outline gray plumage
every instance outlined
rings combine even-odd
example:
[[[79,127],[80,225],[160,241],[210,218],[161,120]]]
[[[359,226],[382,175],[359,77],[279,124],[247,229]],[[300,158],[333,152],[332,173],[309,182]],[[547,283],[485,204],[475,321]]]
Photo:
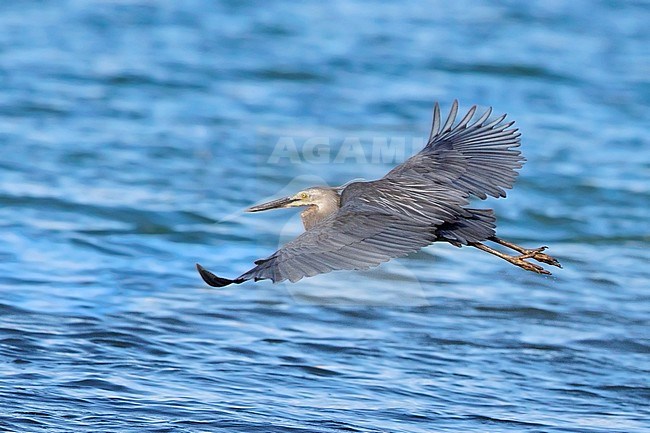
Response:
[[[256,266],[233,280],[218,277],[197,264],[199,271],[207,283],[217,287],[249,280],[297,281],[302,278],[337,270],[357,270],[370,268],[396,257],[404,256],[438,241],[447,241],[457,246],[474,245],[482,241],[495,239],[495,218],[492,210],[467,208],[471,195],[480,199],[506,196],[505,189],[511,188],[525,160],[516,148],[520,145],[518,129],[512,128],[513,122],[504,123],[505,115],[489,121],[491,108],[473,121],[475,106],[455,125],[458,103],[454,101],[449,115],[442,125],[439,104],[435,104],[431,134],[424,149],[393,169],[381,179],[365,182],[354,182],[338,188],[320,187],[310,188],[293,196],[250,208],[250,212],[282,207],[307,206],[302,216],[306,231],[270,256],[255,262]]]

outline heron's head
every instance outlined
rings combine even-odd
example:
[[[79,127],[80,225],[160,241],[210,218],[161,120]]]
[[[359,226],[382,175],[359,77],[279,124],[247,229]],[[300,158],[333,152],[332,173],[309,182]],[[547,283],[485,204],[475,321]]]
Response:
[[[301,191],[292,196],[282,198],[254,206],[245,210],[248,212],[256,212],[274,209],[307,206],[325,206],[334,202],[338,205],[339,196],[336,189],[327,187],[313,187]]]

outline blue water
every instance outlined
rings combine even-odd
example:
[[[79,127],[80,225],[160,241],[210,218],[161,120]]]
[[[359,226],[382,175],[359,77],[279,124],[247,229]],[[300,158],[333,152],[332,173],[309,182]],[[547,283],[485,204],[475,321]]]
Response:
[[[489,6],[479,1],[400,3],[366,2],[126,1],[0,1],[0,423],[1,431],[26,432],[480,432],[650,432],[650,141],[650,6],[644,1],[511,1]],[[386,137],[404,142],[409,153],[427,135],[432,105],[438,100],[446,110],[457,97],[463,110],[474,104],[508,113],[522,131],[522,148],[528,161],[508,199],[488,203],[498,211],[500,236],[528,246],[548,245],[565,266],[550,278],[526,272],[479,251],[440,244],[364,273],[338,272],[289,284],[256,283],[215,290],[204,286],[193,267],[196,261],[225,276],[236,276],[301,230],[294,211],[242,215],[244,207],[313,184],[341,184],[356,177],[377,178],[401,159],[371,156]],[[308,151],[316,136],[321,153]]]

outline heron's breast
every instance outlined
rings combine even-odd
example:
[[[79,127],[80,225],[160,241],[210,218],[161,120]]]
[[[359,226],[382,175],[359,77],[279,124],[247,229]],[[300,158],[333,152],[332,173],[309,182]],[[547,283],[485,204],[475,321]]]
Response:
[[[314,205],[310,205],[301,214],[301,218],[304,226],[306,230],[308,230],[321,221],[330,215],[334,210]]]
[[[310,205],[301,213],[301,217],[305,230],[309,229],[319,221],[323,218],[319,218],[318,211],[318,207],[314,205]]]

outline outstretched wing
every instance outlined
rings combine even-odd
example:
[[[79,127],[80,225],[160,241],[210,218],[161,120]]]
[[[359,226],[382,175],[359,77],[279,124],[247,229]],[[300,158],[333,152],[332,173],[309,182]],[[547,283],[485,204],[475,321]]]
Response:
[[[517,175],[517,169],[521,168],[525,160],[516,148],[520,145],[520,134],[516,128],[511,128],[514,122],[504,123],[505,114],[488,122],[492,110],[490,108],[475,121],[470,123],[476,111],[476,106],[472,107],[462,119],[454,126],[458,109],[458,102],[454,101],[449,115],[443,126],[438,103],[434,105],[433,124],[428,143],[423,150],[389,172],[384,178],[395,179],[405,176],[422,178],[438,184],[444,184],[465,193],[484,199],[488,196],[499,197],[507,196],[504,190],[512,187]]]
[[[435,240],[435,235],[428,225],[406,220],[398,215],[378,212],[374,209],[348,209],[341,210],[289,242],[268,258],[255,261],[257,266],[239,277],[236,281],[270,279],[276,282],[287,280],[295,282],[302,278],[337,270],[355,270],[368,269],[393,258],[406,255],[430,244]]]
[[[357,270],[370,268],[394,258],[403,256],[427,246],[436,240],[435,227],[445,221],[454,221],[468,212],[462,207],[467,203],[467,194],[406,175],[396,179],[384,179],[368,182],[355,182],[348,185],[341,194],[341,209],[285,245],[268,258],[256,261],[256,267],[231,282],[237,283],[249,280],[271,279],[275,282],[286,280],[294,282],[302,278],[337,270]]]

